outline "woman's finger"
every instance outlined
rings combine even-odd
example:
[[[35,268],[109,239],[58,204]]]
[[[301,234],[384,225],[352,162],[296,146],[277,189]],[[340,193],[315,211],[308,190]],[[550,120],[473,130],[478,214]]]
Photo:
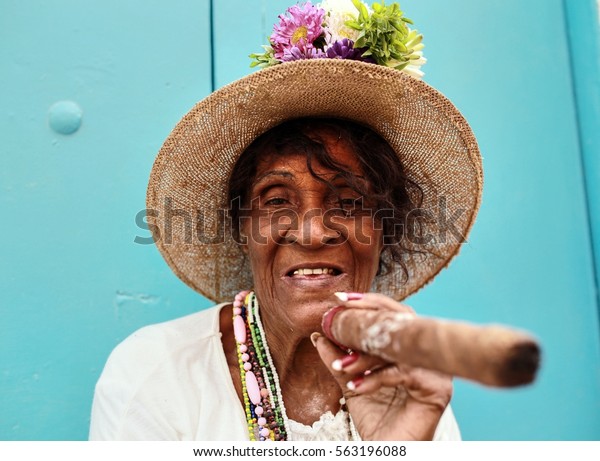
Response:
[[[350,348],[369,352],[373,349],[367,348],[364,339],[364,332],[372,329],[365,330],[370,324],[370,318],[381,313],[413,319],[416,315],[413,309],[396,301],[389,297],[378,293],[339,293],[334,293],[344,304],[333,307],[324,314],[322,325],[323,331],[328,338],[342,348]],[[348,312],[345,308],[351,308],[352,315],[355,319],[354,328],[350,330],[337,326],[337,334],[334,330],[334,318],[340,313]],[[386,322],[380,326],[385,330]],[[394,319],[404,321],[407,319]],[[377,332],[372,335],[379,336]]]
[[[367,394],[375,392],[384,387],[404,387],[410,397],[415,400],[435,406],[443,410],[450,401],[453,389],[451,377],[442,373],[424,369],[398,365],[390,365],[376,370],[367,375],[357,376],[346,384],[348,389],[358,394]]]
[[[378,293],[353,293],[337,292],[335,295],[341,304],[347,307],[371,309],[379,309],[383,308],[400,312],[416,313],[413,308],[405,304],[400,303],[385,295]]]
[[[342,372],[350,377],[356,375],[362,374],[366,372],[372,372],[372,370],[379,368],[388,364],[383,359],[357,351],[353,351],[352,353],[347,354],[331,363],[331,369]]]
[[[350,379],[356,375],[371,371],[387,364],[383,359],[356,351],[347,352],[343,351],[332,342],[318,333],[313,333],[311,339],[321,356],[321,358],[334,375]],[[319,336],[326,341],[319,348],[317,345]]]
[[[336,370],[332,365],[335,361],[343,359],[347,354],[336,345],[324,336],[317,332],[311,334],[310,339],[317,350],[321,359],[335,378],[341,383],[343,380],[344,372],[340,370]]]

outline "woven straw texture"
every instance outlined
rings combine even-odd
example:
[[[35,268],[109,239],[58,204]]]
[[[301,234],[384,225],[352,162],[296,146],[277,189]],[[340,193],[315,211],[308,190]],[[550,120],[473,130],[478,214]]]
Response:
[[[227,185],[233,166],[246,147],[258,136],[286,120],[308,116],[334,117],[353,120],[371,127],[385,139],[397,153],[409,177],[420,185],[425,192],[423,207],[428,216],[422,223],[422,239],[407,238],[404,244],[417,251],[406,254],[407,279],[400,267],[375,279],[372,289],[401,300],[424,286],[457,254],[473,223],[480,203],[483,183],[481,159],[475,138],[465,119],[450,101],[430,86],[392,69],[357,61],[330,59],[318,59],[289,62],[259,71],[221,88],[197,104],[182,119],[167,138],[154,163],[147,192],[148,221],[158,248],[176,275],[188,285],[210,299],[219,302],[231,300],[238,291],[253,287],[249,263],[233,239],[225,211],[227,207]]]

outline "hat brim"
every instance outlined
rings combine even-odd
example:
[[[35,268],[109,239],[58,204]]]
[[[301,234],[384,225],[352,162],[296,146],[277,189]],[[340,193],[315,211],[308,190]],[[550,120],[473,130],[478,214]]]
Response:
[[[147,194],[148,222],[158,248],[175,274],[196,291],[216,302],[230,300],[239,290],[252,288],[252,274],[242,251],[232,237],[226,220],[228,182],[236,161],[253,140],[271,128],[287,120],[303,117],[330,117],[352,120],[370,127],[381,135],[397,153],[409,178],[421,186],[424,192],[423,208],[427,215],[420,237],[406,243],[415,250],[407,253],[404,261],[409,277],[398,267],[375,279],[372,289],[401,300],[418,290],[434,278],[459,251],[473,224],[481,199],[483,181],[481,159],[475,138],[466,120],[447,98],[430,86],[394,69],[357,61],[334,59],[315,59],[285,63],[256,72],[219,89],[195,105],[179,122],[165,141],[152,167]]]

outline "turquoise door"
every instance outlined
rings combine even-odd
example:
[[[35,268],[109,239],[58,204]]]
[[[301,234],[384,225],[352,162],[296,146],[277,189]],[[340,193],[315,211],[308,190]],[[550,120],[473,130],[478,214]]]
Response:
[[[156,151],[180,116],[212,90],[250,72],[247,55],[261,49],[278,14],[294,2],[269,0],[187,1],[89,1],[24,2],[4,0],[0,3],[0,140],[0,209],[3,215],[0,290],[0,440],[86,439],[93,386],[112,347],[138,327],[207,308],[211,303],[190,290],[171,273],[148,238],[142,219],[147,179]],[[473,126],[484,158],[485,182],[483,205],[473,232],[460,257],[429,286],[408,301],[421,313],[482,323],[503,323],[530,330],[541,340],[544,357],[536,384],[517,390],[494,390],[457,379],[453,406],[466,440],[600,440],[600,342],[594,248],[600,248],[598,192],[598,68],[597,41],[597,8],[594,0],[513,0],[478,2],[470,0],[404,0],[401,5],[426,38],[426,80],[453,100]]]

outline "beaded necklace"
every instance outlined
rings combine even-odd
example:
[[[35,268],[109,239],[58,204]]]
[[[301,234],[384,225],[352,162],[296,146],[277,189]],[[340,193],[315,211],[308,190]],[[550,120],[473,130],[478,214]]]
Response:
[[[279,379],[268,346],[259,313],[258,303],[253,292],[243,291],[235,296],[233,307],[233,325],[237,348],[244,404],[249,433],[251,441],[282,441],[287,439],[288,430],[287,417],[281,393]]]

